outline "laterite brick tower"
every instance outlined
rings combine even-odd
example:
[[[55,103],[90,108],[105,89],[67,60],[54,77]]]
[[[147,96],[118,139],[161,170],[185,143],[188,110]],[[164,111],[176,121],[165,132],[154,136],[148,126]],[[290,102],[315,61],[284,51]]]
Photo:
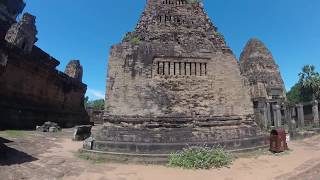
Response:
[[[219,144],[230,150],[256,147],[265,145],[265,137],[261,134],[259,129],[254,122],[253,107],[248,91],[244,84],[237,61],[232,52],[226,44],[223,37],[218,31],[204,11],[202,3],[191,3],[181,0],[148,0],[145,10],[134,32],[128,33],[121,43],[112,47],[109,62],[109,70],[107,80],[105,119],[104,127],[94,136],[95,139],[88,148],[96,151],[144,156],[161,155],[165,156],[170,153],[179,150],[188,145],[206,145],[213,146]]]

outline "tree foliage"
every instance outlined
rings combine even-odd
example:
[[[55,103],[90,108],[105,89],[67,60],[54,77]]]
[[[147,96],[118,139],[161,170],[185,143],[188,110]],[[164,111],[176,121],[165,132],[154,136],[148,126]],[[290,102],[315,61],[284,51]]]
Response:
[[[294,104],[298,104],[299,102],[303,102],[305,101],[303,97],[301,95],[301,87],[299,83],[296,83],[287,94],[287,98],[290,103]]]
[[[202,2],[202,0],[187,0],[188,3],[193,4]]]
[[[100,99],[91,101],[90,102],[88,97],[85,97],[84,103],[86,108],[91,108],[95,110],[103,110],[105,106],[105,102],[104,99]]]
[[[314,99],[319,98],[320,96],[320,77],[319,73],[315,71],[315,66],[311,65],[307,65],[305,66],[304,66],[301,73],[299,73],[299,78],[300,76],[299,83],[302,88],[302,95],[307,95],[309,98],[311,95],[311,100]]]
[[[89,97],[87,95],[84,99],[84,105],[87,109],[89,102]]]
[[[320,98],[320,75],[316,70],[315,66],[311,65],[307,65],[302,68],[302,72],[299,73],[299,80],[297,84],[295,84],[287,94],[288,101],[291,103],[295,103],[311,101],[311,100]]]

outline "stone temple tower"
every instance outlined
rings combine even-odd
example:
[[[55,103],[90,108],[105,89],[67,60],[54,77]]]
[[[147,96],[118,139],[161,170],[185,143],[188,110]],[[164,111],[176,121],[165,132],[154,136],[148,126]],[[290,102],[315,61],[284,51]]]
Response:
[[[251,94],[251,97],[254,104],[255,119],[261,128],[266,129],[271,126],[281,125],[281,117],[276,114],[281,114],[280,110],[283,103],[286,99],[286,92],[283,80],[280,73],[279,68],[274,59],[271,52],[269,50],[264,44],[264,43],[257,39],[251,39],[246,45],[242,53],[240,59],[241,74],[246,77]]]
[[[250,148],[264,145],[266,139],[261,134],[253,119],[253,107],[248,91],[244,84],[237,61],[232,52],[226,44],[223,37],[217,30],[205,12],[202,3],[189,3],[183,0],[148,0],[146,7],[134,32],[128,33],[120,44],[114,45],[111,50],[109,60],[109,70],[107,80],[106,107],[103,127],[94,137],[94,142],[86,147],[92,150],[113,153],[148,155],[153,154],[167,155],[172,152],[179,150],[188,145],[206,145],[213,146],[219,144],[228,149],[235,149]]]
[[[271,52],[269,50],[264,44],[264,43],[257,39],[250,39],[246,45],[241,55],[240,60],[241,71],[243,75],[247,78],[251,88],[251,95],[253,99],[258,98],[264,98],[269,100],[276,99],[286,99],[286,93],[284,83],[280,73],[279,68],[274,59]]]

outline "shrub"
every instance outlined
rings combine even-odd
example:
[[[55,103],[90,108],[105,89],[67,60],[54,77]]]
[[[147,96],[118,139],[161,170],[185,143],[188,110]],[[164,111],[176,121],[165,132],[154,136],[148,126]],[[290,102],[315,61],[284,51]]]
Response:
[[[123,41],[129,41],[130,39],[129,35],[127,34],[126,34],[123,39]]]
[[[141,41],[139,37],[134,37],[131,39],[131,43],[135,45],[140,43]]]
[[[169,157],[169,161],[168,165],[172,167],[179,167],[187,169],[201,169],[220,168],[228,165],[232,162],[232,158],[230,154],[225,151],[221,148],[198,147],[188,147],[179,152],[171,154]]]
[[[190,4],[193,4],[202,2],[202,0],[188,0],[186,1]]]

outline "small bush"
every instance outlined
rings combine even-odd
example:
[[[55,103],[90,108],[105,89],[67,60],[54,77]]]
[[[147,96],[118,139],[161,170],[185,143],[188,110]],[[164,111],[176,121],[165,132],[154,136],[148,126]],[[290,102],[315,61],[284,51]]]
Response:
[[[123,41],[129,41],[130,39],[129,35],[127,34],[126,34],[123,39]]]
[[[168,165],[172,167],[179,167],[187,169],[201,169],[220,168],[228,165],[232,162],[232,158],[230,154],[226,152],[221,148],[196,147],[189,147],[184,149],[180,152],[174,153],[169,156],[169,161]]]
[[[131,39],[131,43],[135,45],[139,44],[141,41],[139,37],[134,37]]]
[[[193,4],[202,2],[202,0],[188,0],[186,1],[190,4]]]

